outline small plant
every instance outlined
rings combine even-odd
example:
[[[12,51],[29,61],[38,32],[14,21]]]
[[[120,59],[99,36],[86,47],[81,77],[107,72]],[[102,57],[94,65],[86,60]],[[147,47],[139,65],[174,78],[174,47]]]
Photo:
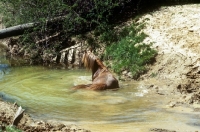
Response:
[[[7,126],[6,129],[7,132],[22,132],[22,131],[13,126]]]
[[[18,129],[14,126],[7,126],[6,125],[5,130],[2,130],[1,126],[0,128],[0,132],[5,132],[3,131],[10,132],[21,132],[23,131]]]
[[[150,77],[154,78],[155,77],[159,74],[157,73],[151,73]]]

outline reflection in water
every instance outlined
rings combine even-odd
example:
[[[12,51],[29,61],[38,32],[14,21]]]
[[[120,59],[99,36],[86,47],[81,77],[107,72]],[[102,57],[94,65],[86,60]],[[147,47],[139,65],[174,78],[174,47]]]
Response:
[[[7,64],[0,64],[0,81],[2,79],[4,75],[9,73],[9,65]]]
[[[15,100],[15,99],[8,95],[3,92],[0,92],[0,97],[3,101],[4,100],[11,102],[14,102]]]
[[[0,44],[0,82],[1,80],[2,79],[4,75],[9,73],[9,65],[7,64],[9,64],[6,58],[5,48],[4,50],[3,48]]]

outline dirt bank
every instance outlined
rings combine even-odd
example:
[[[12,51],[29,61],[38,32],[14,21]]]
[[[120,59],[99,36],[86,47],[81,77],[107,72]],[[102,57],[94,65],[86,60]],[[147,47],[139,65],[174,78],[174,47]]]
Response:
[[[162,95],[162,99],[167,98],[170,100],[164,104],[169,111],[174,111],[180,113],[184,110],[191,114],[195,114],[195,112],[199,112],[200,108],[200,77],[199,79],[200,71],[199,64],[200,54],[200,38],[200,25],[199,21],[200,15],[200,4],[193,4],[191,5],[182,5],[166,7],[162,7],[158,10],[148,14],[143,15],[140,20],[146,19],[147,25],[144,30],[149,36],[145,41],[149,41],[153,42],[153,48],[158,49],[158,56],[156,57],[156,61],[150,68],[149,72],[141,77],[140,79],[144,81],[148,84],[150,84],[148,88],[150,92],[153,96]],[[191,130],[185,130],[180,127],[177,131],[193,131]],[[170,129],[169,125],[166,129]]]
[[[168,101],[164,100],[163,107],[169,107],[169,109],[173,109],[180,113],[180,109],[175,109],[180,106],[189,107],[195,111],[199,111],[200,107],[199,103],[200,99],[200,81],[199,77],[200,73],[199,63],[200,55],[200,38],[200,24],[199,20],[200,16],[200,7],[199,3],[194,5],[173,6],[167,7],[161,7],[159,10],[143,15],[140,20],[148,19],[146,28],[143,30],[150,36],[144,41],[149,41],[154,42],[153,47],[158,50],[158,55],[154,64],[150,67],[150,71],[139,79],[148,85],[147,86],[150,95],[154,96],[158,96],[162,95],[163,99],[168,97]],[[33,121],[28,115],[24,115],[23,119],[19,124],[19,128],[28,131],[84,131],[88,130],[80,129],[74,126],[67,126],[63,124],[52,123],[45,123],[42,121]],[[12,104],[10,104],[0,101],[0,123],[2,128],[4,124],[11,124],[14,115],[17,109],[17,107]],[[162,131],[169,132],[169,130],[156,128],[153,128],[149,131]],[[167,129],[172,129],[169,125]]]
[[[88,130],[82,129],[75,125],[67,125],[57,122],[51,122],[37,121],[32,119],[28,114],[24,113],[23,112],[23,117],[20,118],[19,122],[14,123],[17,127],[18,128],[21,130],[29,132],[34,132],[55,131],[76,132],[91,132]],[[0,131],[3,130],[5,130],[7,125],[9,125],[13,124],[13,121],[15,115],[18,109],[18,108],[17,104],[13,104],[5,102],[1,100],[0,101]]]
[[[200,84],[199,85],[200,79],[199,80],[200,71],[199,64],[200,54],[200,38],[199,40],[200,34],[200,25],[199,21],[200,15],[200,4],[195,4],[193,5],[187,5],[166,7],[162,7],[157,11],[145,15],[140,19],[148,19],[146,27],[144,31],[150,36],[144,41],[149,41],[154,42],[153,47],[159,51],[158,55],[156,59],[156,63],[151,67],[148,73],[141,77],[141,79],[149,79],[154,78],[159,81],[168,80],[169,83],[165,90],[171,89],[171,92],[177,92],[181,93],[179,102],[183,103],[194,104],[198,104],[200,100],[200,92],[199,88]]]

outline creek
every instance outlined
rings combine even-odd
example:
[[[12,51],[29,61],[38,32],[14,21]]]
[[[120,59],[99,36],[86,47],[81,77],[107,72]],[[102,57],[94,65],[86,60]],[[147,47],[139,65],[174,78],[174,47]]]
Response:
[[[74,90],[70,89],[75,85],[80,84],[87,84],[91,82],[91,72],[84,69],[75,69],[71,70],[63,69],[50,68],[42,66],[10,66],[8,61],[5,56],[5,52],[1,49],[0,56],[0,97],[4,100],[12,102],[16,102],[20,105],[36,120],[60,121],[69,124],[76,124],[92,131],[97,132],[128,132],[132,131],[137,132],[143,132],[147,131],[151,128],[170,128],[178,130],[198,130],[200,122],[198,117],[184,111],[181,113],[171,111],[163,107],[163,100],[165,100],[163,96],[148,96],[148,89],[145,88],[145,83],[133,81],[120,82],[120,90],[110,90],[101,92],[85,90]]]

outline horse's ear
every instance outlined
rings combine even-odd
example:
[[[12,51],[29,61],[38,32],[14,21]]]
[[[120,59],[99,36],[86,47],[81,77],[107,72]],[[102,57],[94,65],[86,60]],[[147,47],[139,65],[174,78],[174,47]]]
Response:
[[[89,48],[89,51],[92,52],[94,50],[91,48]]]

